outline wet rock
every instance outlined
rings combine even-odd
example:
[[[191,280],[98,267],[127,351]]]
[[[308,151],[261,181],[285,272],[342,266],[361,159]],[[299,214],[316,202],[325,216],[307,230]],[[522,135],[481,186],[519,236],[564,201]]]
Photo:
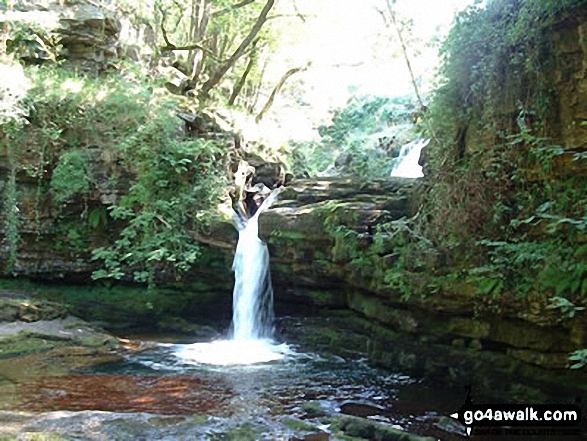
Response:
[[[228,418],[210,417],[204,414],[183,418],[175,416],[157,416],[147,413],[126,413],[83,411],[79,412],[64,411],[39,413],[15,412],[0,412],[0,439],[10,435],[9,439],[34,439],[55,441],[63,439],[102,439],[112,441],[143,440],[174,441],[179,439],[196,440],[250,441],[284,439],[283,433],[274,432],[274,428],[260,424],[245,423]]]
[[[158,322],[156,326],[159,331],[180,333],[189,335],[198,340],[211,340],[219,338],[221,335],[218,331],[208,326],[204,326],[189,322],[179,317],[173,317],[167,316]]]
[[[314,425],[310,424],[305,421],[298,419],[288,417],[283,419],[282,423],[289,428],[297,432],[311,432],[313,433],[298,434],[289,438],[289,441],[327,441],[331,438],[328,433],[321,431]],[[304,408],[306,407],[304,404]]]
[[[452,418],[446,417],[438,417],[434,424],[434,426],[448,433],[456,434],[462,436],[466,436],[466,431],[465,427],[456,420]]]
[[[0,357],[4,358],[24,355],[37,352],[42,352],[65,346],[68,344],[68,339],[59,336],[33,333],[33,332],[22,331],[16,334],[8,336],[0,339]]]
[[[295,436],[290,438],[290,441],[329,441],[331,436],[327,433],[323,432],[317,432],[315,433],[307,434],[301,437],[299,437]]]
[[[0,291],[0,322],[9,322],[16,321],[33,322],[41,320],[51,320],[59,318],[64,318],[68,314],[65,307],[56,303],[33,299],[16,293]]]
[[[333,430],[347,436],[354,437],[361,439],[385,441],[435,441],[435,438],[416,436],[380,423],[376,423],[372,421],[350,416],[345,416],[332,419],[332,426]]]
[[[348,306],[355,311],[359,312],[365,316],[386,324],[395,330],[399,330],[410,333],[416,332],[419,326],[418,322],[409,311],[392,306],[387,305],[380,299],[374,296],[365,294],[358,291],[354,291],[349,295],[348,302]]]
[[[569,365],[568,356],[569,356],[568,352],[563,352],[555,353],[557,352],[547,353],[530,350],[517,350],[511,349],[506,352],[513,357],[528,363],[551,369],[563,369]]]
[[[349,401],[344,403],[340,407],[340,411],[342,414],[355,416],[358,417],[366,417],[384,414],[386,409],[374,403],[364,402]]]
[[[108,350],[100,349],[85,348],[77,346],[63,346],[40,353],[35,353],[23,356],[0,359],[0,377],[11,382],[16,383],[48,375],[64,375],[69,373],[73,369],[82,369],[118,361],[123,357],[119,354]],[[4,398],[3,389],[0,387],[0,398]],[[23,391],[19,386],[19,392]]]

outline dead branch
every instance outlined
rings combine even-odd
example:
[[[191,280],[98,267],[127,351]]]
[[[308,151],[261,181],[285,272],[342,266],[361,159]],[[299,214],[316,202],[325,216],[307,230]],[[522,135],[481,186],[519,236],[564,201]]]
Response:
[[[308,62],[308,65],[304,67],[300,67],[291,69],[286,72],[281,78],[274,88],[267,102],[261,111],[254,120],[258,123],[261,120],[270,108],[274,102],[275,98],[280,91],[287,80],[293,75],[299,72],[307,70],[310,64]]]
[[[402,34],[401,28],[397,20],[397,17],[390,0],[387,0],[387,7],[391,20],[396,32],[401,45],[402,51],[410,76],[415,93],[421,109],[426,108],[422,99],[408,53],[408,49]],[[423,115],[423,119],[425,120],[430,133],[437,145],[440,145],[438,138],[426,115]],[[376,9],[381,15],[386,26],[389,30],[390,26],[384,12],[376,8]]]

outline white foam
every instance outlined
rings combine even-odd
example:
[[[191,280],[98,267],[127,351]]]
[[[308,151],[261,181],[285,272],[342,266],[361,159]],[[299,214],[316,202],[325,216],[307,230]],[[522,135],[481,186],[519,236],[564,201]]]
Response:
[[[239,236],[233,267],[235,274],[235,284],[233,294],[233,315],[231,339],[184,345],[177,345],[174,354],[183,363],[198,365],[202,364],[223,366],[236,365],[247,365],[272,362],[282,360],[287,355],[293,353],[286,344],[275,344],[271,338],[273,334],[273,296],[269,268],[269,254],[266,244],[258,238],[258,218],[260,213],[269,208],[271,204],[277,197],[279,190],[273,190],[260,207],[254,216],[238,224]]]
[[[263,339],[253,339],[251,340],[220,340],[203,343],[197,343],[185,345],[176,345],[175,356],[179,358],[183,363],[197,365],[202,364],[223,366],[236,365],[245,365],[274,362],[282,360],[288,355],[294,354],[285,343],[281,344],[275,344],[271,340]]]

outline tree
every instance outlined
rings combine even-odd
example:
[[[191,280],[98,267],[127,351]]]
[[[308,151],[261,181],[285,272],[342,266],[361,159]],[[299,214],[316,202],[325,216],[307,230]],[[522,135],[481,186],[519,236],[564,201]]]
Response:
[[[199,96],[202,101],[207,99],[211,90],[226,78],[228,72],[248,56],[248,61],[243,66],[244,71],[240,76],[230,79],[235,82],[230,102],[234,102],[256,70],[260,57],[260,53],[266,46],[265,42],[270,34],[260,33],[276,0],[267,0],[263,7],[254,0],[242,0],[234,4],[231,0],[191,0],[189,11],[184,12],[178,0],[159,0],[158,8],[161,14],[160,28],[164,44],[161,51],[186,51],[188,56],[177,65],[189,78],[181,88],[183,93],[200,88]]]
[[[268,0],[249,33],[234,52],[231,57],[220,65],[212,74],[208,80],[204,83],[200,92],[200,99],[204,99],[208,98],[210,92],[221,80],[224,76],[235,63],[241,57],[245,54],[247,49],[254,41],[267,19],[268,14],[274,5],[275,0]]]

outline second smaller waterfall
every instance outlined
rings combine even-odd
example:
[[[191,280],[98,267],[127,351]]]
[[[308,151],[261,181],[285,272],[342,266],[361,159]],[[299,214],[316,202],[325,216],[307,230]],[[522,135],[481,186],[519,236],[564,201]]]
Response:
[[[428,139],[418,139],[402,146],[399,155],[396,159],[396,162],[391,172],[390,176],[393,177],[416,178],[423,177],[422,167],[418,164],[422,149],[431,141]]]

